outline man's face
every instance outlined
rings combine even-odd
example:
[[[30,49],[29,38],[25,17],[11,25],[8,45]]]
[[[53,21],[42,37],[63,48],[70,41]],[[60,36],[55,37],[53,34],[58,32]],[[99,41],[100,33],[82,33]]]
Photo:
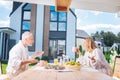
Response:
[[[32,46],[34,42],[34,38],[32,34],[26,39],[26,42],[28,46]]]

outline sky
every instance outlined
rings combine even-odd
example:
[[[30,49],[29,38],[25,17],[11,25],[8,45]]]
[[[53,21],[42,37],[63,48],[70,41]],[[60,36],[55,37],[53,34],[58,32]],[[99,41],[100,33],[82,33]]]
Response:
[[[12,2],[10,1],[6,1],[0,0],[0,27],[8,27],[10,22],[10,20],[9,15],[12,9]]]
[[[105,32],[110,31],[114,33],[114,34],[118,34],[116,33],[120,32],[120,17],[117,17],[115,13],[111,13],[103,12],[94,11],[84,10],[76,9],[75,11],[77,18],[77,29],[81,29],[85,31],[90,35],[93,33],[95,33],[97,31],[101,32],[99,31],[103,30]],[[10,1],[6,1],[0,0],[0,27],[9,27],[10,21],[9,15],[12,9],[12,2]]]
[[[77,22],[77,29],[81,29],[86,31],[90,36],[92,34],[90,33],[95,33],[96,31],[100,31],[98,32],[103,31],[105,32],[110,31],[114,33],[114,34],[118,34],[116,33],[120,32],[120,17],[117,17],[116,13],[101,12],[97,11],[84,10],[76,9],[77,19],[78,17]]]

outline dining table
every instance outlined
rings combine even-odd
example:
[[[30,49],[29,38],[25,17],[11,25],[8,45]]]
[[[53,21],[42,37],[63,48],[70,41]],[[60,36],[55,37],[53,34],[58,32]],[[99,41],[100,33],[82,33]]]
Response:
[[[50,69],[46,69],[43,67],[37,65],[37,66],[34,67],[25,71],[12,79],[13,80],[114,80],[113,78],[109,76],[94,69],[89,67],[83,66],[81,66],[80,70],[72,70],[66,69],[60,70]]]

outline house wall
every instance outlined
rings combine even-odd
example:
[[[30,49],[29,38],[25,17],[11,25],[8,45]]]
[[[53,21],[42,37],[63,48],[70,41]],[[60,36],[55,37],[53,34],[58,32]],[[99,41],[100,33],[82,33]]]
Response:
[[[44,16],[44,20],[43,18],[44,23],[43,36],[43,47],[45,54],[44,55],[48,56],[49,52],[49,37],[50,23],[50,18],[49,20],[50,16],[50,7],[49,6],[45,6],[44,13],[45,11]]]
[[[37,5],[37,12],[36,16],[37,14],[36,19],[36,30],[35,35],[36,33],[35,46],[35,51],[31,52],[30,51],[30,55],[34,53],[36,51],[42,51],[42,47],[43,43],[42,45],[43,41],[43,27],[44,13],[44,5]],[[22,12],[22,8],[24,4],[23,4],[17,9],[16,10],[10,17],[10,27],[15,30],[17,31],[15,33],[11,34],[10,38],[13,39],[15,39],[17,43],[20,39],[21,31],[21,26]]]
[[[22,12],[22,6],[25,4],[22,4],[22,5],[17,8],[19,9],[15,9],[17,10],[10,16],[10,28],[14,29],[15,30],[17,31],[15,33],[11,33],[10,37],[11,39],[15,39],[17,43],[20,39],[21,30],[21,26]]]
[[[37,5],[37,14],[36,18],[37,16],[36,25],[36,43],[35,50],[39,51],[37,50],[41,51],[43,48],[42,49],[43,41],[43,30],[44,24],[43,26],[44,20],[43,22],[44,18],[44,5]]]
[[[75,33],[76,27],[76,19],[74,15],[73,15],[71,11],[70,11],[66,14],[68,14],[67,17],[67,32],[66,45],[66,55],[69,55],[71,59],[74,59],[75,57],[75,55],[72,51],[72,47],[76,46],[75,45],[75,35],[76,31]]]
[[[36,20],[36,33],[35,31],[36,36],[35,39],[36,37],[35,42],[35,51],[31,52],[30,51],[30,55],[34,53],[36,51],[42,51],[44,47],[43,46],[44,36],[43,38],[44,34],[44,28],[46,23],[44,23],[45,17],[44,11],[45,9],[44,10],[45,6],[43,5],[37,5],[37,9]],[[70,10],[67,14],[67,24],[66,39],[66,55],[67,55],[71,56],[69,57],[73,59],[75,58],[75,55],[72,51],[72,47],[75,46],[75,42],[76,44],[75,40],[76,26],[76,18]],[[17,43],[19,41],[21,32],[21,27],[22,11],[22,6],[25,4],[22,4],[11,16],[10,23],[10,27],[15,30],[16,30],[16,33],[12,34],[11,34],[10,38],[13,39],[15,39]],[[46,46],[47,45],[44,45],[48,48],[49,48],[49,45]],[[48,39],[50,38],[48,37],[47,37]],[[46,44],[48,44],[47,42]]]
[[[2,33],[0,31],[0,58],[1,60],[2,52]]]
[[[36,51],[42,51],[43,49],[43,31],[44,23],[43,25],[44,21],[43,22],[44,18],[44,5],[37,5],[37,9],[36,12],[37,10],[36,15],[36,28],[35,32],[36,30],[35,35],[36,35],[35,38],[35,51],[29,52],[30,55],[34,54]]]

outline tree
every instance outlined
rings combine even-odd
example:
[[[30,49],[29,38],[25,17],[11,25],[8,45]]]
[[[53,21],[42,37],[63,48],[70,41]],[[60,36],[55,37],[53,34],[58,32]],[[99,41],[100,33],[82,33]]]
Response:
[[[106,33],[103,31],[100,32],[101,37],[104,37],[102,36]]]
[[[97,30],[96,33],[93,35],[96,37],[100,37],[101,36]]]
[[[104,38],[104,42],[106,46],[112,46],[114,42],[115,44],[117,42],[117,38],[116,35],[111,32],[107,31],[109,32],[104,33],[103,38]]]
[[[120,43],[120,31],[117,35],[118,39],[118,43]]]
[[[92,36],[100,38],[103,38],[105,40],[103,41],[106,46],[112,46],[114,42],[115,43],[118,43],[120,40],[120,34],[119,32],[117,37],[114,33],[113,33],[109,31],[107,32],[101,31],[99,34],[98,30],[95,34],[92,34]],[[119,35],[119,40],[118,38]]]

